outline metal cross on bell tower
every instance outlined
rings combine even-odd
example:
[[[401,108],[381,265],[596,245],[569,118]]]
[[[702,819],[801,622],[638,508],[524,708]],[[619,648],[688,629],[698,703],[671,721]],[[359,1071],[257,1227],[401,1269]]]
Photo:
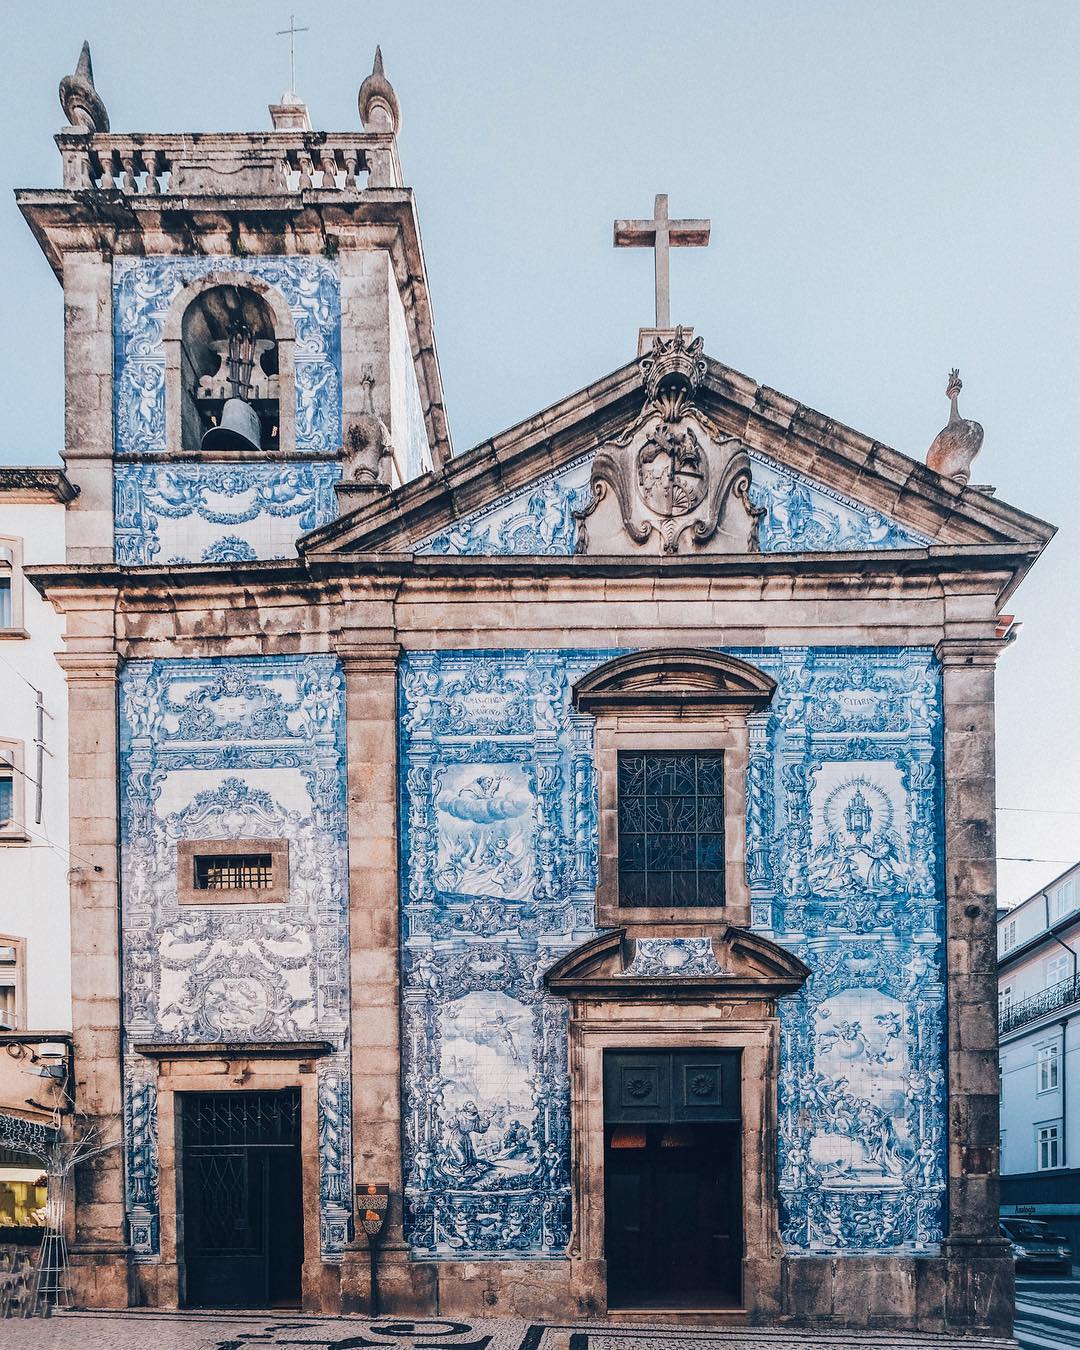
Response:
[[[614,246],[619,247],[652,247],[654,251],[655,277],[655,327],[659,330],[670,329],[670,315],[669,252],[670,247],[703,247],[709,244],[711,221],[707,219],[670,219],[668,215],[668,198],[666,194],[658,194],[655,198],[653,219],[615,220],[614,225]]]
[[[290,14],[290,25],[288,29],[276,31],[278,36],[290,36],[290,75],[289,94],[295,94],[295,36],[300,33],[305,33],[311,30],[307,27],[295,27],[295,14]]]

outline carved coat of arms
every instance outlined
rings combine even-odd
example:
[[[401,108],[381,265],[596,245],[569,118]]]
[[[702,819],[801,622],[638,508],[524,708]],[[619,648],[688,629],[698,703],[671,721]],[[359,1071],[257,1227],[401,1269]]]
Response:
[[[578,551],[597,554],[626,552],[626,536],[637,546],[653,545],[659,552],[672,554],[708,545],[717,552],[756,552],[759,511],[750,501],[751,466],[745,447],[734,437],[725,436],[693,404],[693,394],[705,369],[701,338],[690,341],[681,327],[669,340],[657,342],[640,364],[648,396],[642,412],[629,431],[598,449],[592,466],[590,500],[575,516],[578,522]]]

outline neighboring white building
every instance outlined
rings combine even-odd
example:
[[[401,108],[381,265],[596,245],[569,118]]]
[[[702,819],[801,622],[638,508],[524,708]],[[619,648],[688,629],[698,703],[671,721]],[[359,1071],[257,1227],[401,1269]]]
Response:
[[[70,987],[67,726],[67,685],[55,655],[62,647],[63,620],[25,578],[23,568],[64,558],[66,504],[76,494],[60,468],[0,466],[0,1031],[61,1030],[71,1027]]]
[[[1080,866],[1079,862],[1041,890],[998,918],[998,952],[1001,1101],[1000,1105],[1002,1212],[1045,1218],[1071,1238],[1075,1259],[1080,1260]]]

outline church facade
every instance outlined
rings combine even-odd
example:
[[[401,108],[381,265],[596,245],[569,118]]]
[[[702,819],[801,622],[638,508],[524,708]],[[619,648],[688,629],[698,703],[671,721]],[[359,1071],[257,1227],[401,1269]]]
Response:
[[[1000,612],[1053,531],[967,481],[982,431],[956,411],[923,465],[709,358],[691,330],[671,327],[661,306],[660,246],[680,225],[656,210],[658,316],[627,365],[467,453],[451,453],[414,200],[397,162],[398,103],[379,60],[359,92],[363,132],[315,135],[295,98],[272,107],[273,132],[203,138],[113,135],[86,56],[62,87],[64,188],[20,192],[19,204],[66,291],[68,554],[33,577],[65,617],[71,748],[73,985],[78,1110],[122,1119],[123,1146],[79,1181],[71,1238],[82,1303],[370,1310],[410,1312],[642,1316],[1000,1331],[1011,1319],[1012,1260],[997,1231],[993,666],[1007,641]]]

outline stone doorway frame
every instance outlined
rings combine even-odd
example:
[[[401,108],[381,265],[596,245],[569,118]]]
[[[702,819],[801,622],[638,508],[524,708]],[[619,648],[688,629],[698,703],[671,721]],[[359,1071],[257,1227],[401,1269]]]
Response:
[[[172,1310],[184,1306],[183,1180],[178,1133],[179,1108],[178,1093],[273,1092],[292,1087],[300,1092],[300,1150],[303,1226],[303,1253],[300,1312],[331,1310],[337,1299],[338,1268],[325,1262],[320,1251],[319,1172],[316,1059],[330,1050],[324,1042],[227,1046],[168,1044],[137,1044],[131,1048],[157,1062],[156,1080],[159,1162],[160,1259],[135,1266],[136,1280],[142,1286],[140,1302]]]
[[[603,1056],[605,1050],[731,1049],[741,1051],[742,1306],[722,1312],[753,1322],[780,1314],[782,1245],[779,1237],[776,1149],[779,1028],[776,998],[797,991],[810,972],[797,958],[763,937],[741,929],[713,925],[709,934],[719,973],[704,976],[644,977],[629,974],[634,942],[623,929],[595,938],[556,963],[544,977],[550,990],[570,997],[569,1057],[570,1063],[573,1224],[570,1249],[571,1291],[581,1307],[608,1312],[605,1243],[605,1148]],[[697,1317],[706,1309],[667,1310],[665,1316]]]

